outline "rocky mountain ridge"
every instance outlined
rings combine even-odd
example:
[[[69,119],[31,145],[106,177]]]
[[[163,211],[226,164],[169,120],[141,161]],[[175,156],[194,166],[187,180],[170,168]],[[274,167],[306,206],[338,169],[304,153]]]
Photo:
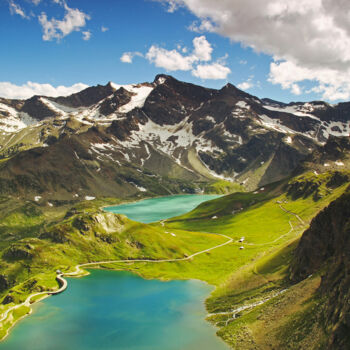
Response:
[[[350,106],[346,103],[333,106],[323,102],[285,104],[266,99],[259,99],[229,84],[218,90],[203,87],[179,81],[168,75],[158,75],[152,83],[119,86],[111,82],[104,86],[91,87],[70,96],[54,98],[35,96],[25,101],[0,99],[0,157],[4,160],[0,166],[0,180],[3,185],[24,193],[40,179],[47,183],[48,173],[58,169],[65,169],[69,163],[68,174],[84,173],[84,184],[77,187],[76,191],[80,188],[93,195],[105,194],[105,192],[86,184],[110,174],[111,181],[108,187],[117,192],[125,185],[134,191],[148,192],[146,177],[160,176],[183,181],[208,182],[222,179],[238,183],[250,190],[289,176],[303,160],[331,136],[345,136],[350,132],[348,112]],[[128,168],[128,180],[114,180]],[[36,189],[42,191],[49,189],[56,191],[48,184]],[[61,177],[51,180],[59,185]],[[65,192],[75,191],[69,185]],[[39,166],[33,168],[35,161]]]

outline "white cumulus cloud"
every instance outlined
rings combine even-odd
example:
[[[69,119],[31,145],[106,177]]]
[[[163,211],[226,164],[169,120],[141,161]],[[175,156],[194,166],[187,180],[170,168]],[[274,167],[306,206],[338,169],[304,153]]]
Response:
[[[338,99],[342,96],[346,98],[350,95],[350,88],[346,80],[350,75],[350,2],[346,0],[267,0],[263,1],[249,0],[160,0],[164,3],[168,3],[173,12],[178,6],[184,6],[197,16],[199,22],[194,27],[195,29],[204,28],[210,23],[209,29],[251,48],[258,52],[263,52],[272,55],[275,61],[271,66],[270,81],[277,84],[298,94],[302,92],[301,82],[310,81],[315,85],[313,91],[322,94],[323,98],[332,99]],[[283,80],[275,76],[276,69],[285,76],[282,67],[291,68],[299,74],[295,77],[289,76]]]
[[[22,85],[18,85],[7,82],[0,82],[0,97],[14,99],[26,99],[31,97],[35,95],[40,95],[53,97],[62,96],[67,96],[80,91],[88,87],[88,85],[81,83],[77,83],[71,86],[59,86],[55,87],[50,84],[42,84],[28,81],[28,82]]]
[[[146,58],[157,67],[164,68],[169,71],[173,71],[180,70],[187,71],[192,69],[193,57],[191,56],[183,56],[181,53],[174,49],[172,50],[167,50],[158,46],[152,45],[146,54]]]
[[[199,60],[204,61],[210,61],[211,59],[211,55],[213,50],[210,43],[207,41],[205,36],[201,36],[193,39],[193,43],[194,49],[193,55]]]
[[[120,58],[120,61],[124,63],[132,63],[135,56],[143,57],[142,53],[138,52],[124,52]]]
[[[90,39],[92,35],[93,34],[89,31],[84,31],[82,32],[83,38],[83,40],[87,41],[90,40]]]
[[[157,67],[166,69],[168,71],[175,71],[179,70],[184,71],[191,71],[193,75],[202,79],[226,79],[227,75],[231,72],[229,68],[225,66],[224,59],[228,57],[226,56],[214,63],[203,64],[203,62],[210,62],[212,59],[212,55],[213,49],[211,45],[207,40],[205,36],[200,36],[193,39],[193,51],[189,53],[187,48],[183,48],[179,44],[176,49],[170,50],[154,45],[151,46],[145,56],[148,61]],[[126,53],[121,57],[124,58],[124,62],[131,63],[132,61],[128,55],[130,53]]]
[[[201,65],[197,65],[197,67],[196,68],[192,70],[192,74],[196,77],[203,79],[226,79],[227,77],[231,72],[231,70],[227,67],[217,62],[216,63]]]
[[[253,87],[254,86],[251,81],[246,81],[244,82],[243,82],[237,85],[238,88],[242,90],[247,90]]]
[[[213,48],[204,35],[193,38],[192,43],[194,48],[190,50],[186,47],[178,44],[175,49],[169,50],[157,45],[152,45],[144,55],[138,52],[124,52],[120,58],[121,62],[126,63],[132,63],[135,56],[143,57],[158,68],[163,68],[168,71],[191,71],[192,75],[202,79],[226,79],[231,70],[226,65],[225,61],[228,56],[227,54],[223,57],[219,58],[216,62],[212,62],[212,58]]]
[[[254,87],[259,84],[255,84],[253,81],[254,75],[251,75],[247,80],[237,85],[238,88],[242,90],[246,90],[250,89]]]
[[[86,21],[90,19],[90,16],[83,12],[78,9],[74,9],[69,7],[63,0],[53,0],[58,4],[64,7],[65,11],[64,19],[60,20],[56,18],[48,19],[46,12],[42,12],[38,18],[43,30],[43,41],[59,40],[68,35],[74,31],[79,31],[86,26]],[[88,40],[86,35],[83,35],[84,40]]]
[[[182,5],[179,1],[175,0],[169,0],[165,1],[161,0],[154,0],[156,1],[165,3],[165,2],[169,4],[167,11],[170,13],[172,13],[178,9],[178,7]]]
[[[279,84],[284,89],[290,89],[293,93],[298,94],[302,93],[299,84],[305,80],[316,81],[319,83],[308,91],[310,92],[314,92],[322,95],[325,100],[345,100],[350,99],[350,71],[340,71],[336,69],[328,68],[310,68],[301,66],[289,61],[277,61],[270,64],[269,81],[274,84]]]

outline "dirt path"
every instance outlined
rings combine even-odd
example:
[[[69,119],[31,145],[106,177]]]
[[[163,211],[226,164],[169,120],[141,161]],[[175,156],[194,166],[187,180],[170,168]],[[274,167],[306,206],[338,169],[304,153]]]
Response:
[[[221,234],[214,234],[216,235],[224,237],[228,239],[228,241],[224,243],[193,254],[187,257],[182,258],[170,259],[153,260],[151,259],[130,259],[116,260],[106,261],[92,262],[80,264],[76,266],[75,271],[69,273],[65,273],[64,276],[70,277],[75,276],[81,274],[80,266],[81,267],[91,266],[95,265],[119,263],[141,262],[156,263],[173,262],[177,262],[186,261],[191,259],[196,256],[200,255],[218,248],[229,244],[233,242],[233,239],[225,235]]]
[[[207,317],[220,316],[228,316],[228,320],[225,320],[225,324],[226,326],[232,321],[236,319],[238,314],[243,311],[247,310],[252,309],[263,304],[272,299],[282,294],[288,290],[289,289],[284,289],[274,293],[268,297],[250,304],[245,305],[238,307],[238,308],[223,312],[213,313],[208,314]],[[220,321],[216,323],[216,325],[221,322],[222,321]]]
[[[300,216],[295,213],[292,212],[286,209],[280,204],[279,205],[279,206],[281,209],[282,210],[287,213],[288,213],[296,217],[301,224],[305,225],[305,223],[300,217]]]
[[[211,313],[206,317],[218,316],[222,315],[226,316],[231,316],[225,322],[225,323],[227,327],[228,323],[235,319],[237,314],[238,313],[245,310],[255,308],[255,307],[263,304],[269,300],[285,292],[288,289],[283,289],[285,290],[278,291],[273,294],[269,297],[261,300],[254,303],[241,306],[236,309],[234,309],[227,311],[215,313]],[[246,245],[255,246],[256,246],[272,244],[279,240],[283,237],[289,234],[293,231],[294,231],[294,226],[293,226],[291,221],[289,221],[289,224],[291,228],[289,231],[276,239],[274,241],[261,244],[257,244],[249,243]],[[300,217],[300,216],[286,209],[280,204],[279,205],[280,209],[287,213],[292,215],[296,217],[301,224],[305,225],[305,223]]]
[[[62,292],[67,288],[68,284],[66,280],[64,279],[62,274],[56,276],[56,278],[61,286],[58,290],[54,291],[47,291],[35,293],[27,297],[27,299],[22,303],[14,306],[5,311],[2,315],[0,319],[0,323],[7,319],[9,313],[23,306],[27,306],[28,308],[31,304],[31,301],[34,297],[42,295],[53,295],[58,294]]]

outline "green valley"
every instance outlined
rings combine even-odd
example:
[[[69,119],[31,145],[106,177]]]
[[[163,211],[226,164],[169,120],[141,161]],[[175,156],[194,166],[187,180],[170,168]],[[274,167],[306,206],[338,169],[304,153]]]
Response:
[[[268,185],[253,192],[239,192],[203,203],[187,214],[158,222],[147,224],[135,222],[124,216],[103,211],[99,208],[110,203],[116,203],[115,199],[87,201],[71,206],[67,205],[53,208],[45,208],[33,202],[4,210],[1,227],[3,237],[7,237],[2,244],[1,280],[2,298],[1,312],[23,302],[31,293],[57,289],[56,270],[68,273],[74,270],[76,265],[91,262],[121,260],[128,261],[91,265],[91,268],[100,268],[132,271],[146,278],[169,279],[199,279],[215,286],[215,290],[207,301],[208,320],[220,328],[218,334],[232,346],[244,349],[260,348],[304,343],[308,337],[308,329],[302,325],[298,331],[299,340],[285,338],[283,331],[287,324],[297,318],[303,320],[303,314],[316,307],[318,302],[315,293],[320,280],[318,275],[294,285],[289,278],[290,263],[299,238],[316,214],[344,193],[348,186],[349,173],[342,173],[343,181],[338,181],[339,173],[333,171],[319,175],[308,172],[289,180]],[[2,336],[6,335],[7,329],[30,310],[27,306],[11,312],[7,319],[2,321]],[[186,260],[188,256],[224,244],[228,240],[220,234],[232,238],[233,242]],[[261,327],[273,327],[268,337],[259,336]],[[144,259],[157,261],[173,259],[176,261],[157,263],[132,261]],[[312,324],[323,336],[321,321]],[[285,311],[276,324],[274,320],[281,311],[281,303]],[[283,294],[275,295],[284,290]]]

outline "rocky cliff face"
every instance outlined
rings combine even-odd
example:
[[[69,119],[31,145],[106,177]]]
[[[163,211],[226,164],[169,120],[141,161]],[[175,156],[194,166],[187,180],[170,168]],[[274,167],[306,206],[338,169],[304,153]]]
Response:
[[[322,310],[325,327],[330,336],[328,345],[328,349],[332,349],[337,350],[350,348],[350,237],[350,186],[346,193],[338,199],[332,203],[312,220],[310,227],[303,235],[295,253],[295,257],[291,267],[291,279],[294,281],[299,281],[306,278],[310,275],[316,273],[322,273],[322,280],[319,290],[320,296],[325,299],[324,305]]]
[[[63,97],[53,98],[51,100],[57,103],[65,106],[78,108],[79,107],[88,107],[93,105],[105,99],[110,96],[115,92],[115,89],[110,82],[105,86],[99,85],[92,87],[90,87],[80,92],[71,95],[67,97]]]

